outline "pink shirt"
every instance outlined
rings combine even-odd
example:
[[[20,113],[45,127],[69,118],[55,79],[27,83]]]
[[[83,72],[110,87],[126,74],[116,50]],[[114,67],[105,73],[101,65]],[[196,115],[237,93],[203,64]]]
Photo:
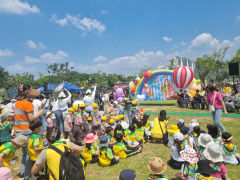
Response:
[[[71,114],[70,116],[69,114],[65,116],[64,119],[64,131],[69,132],[72,130],[71,128],[72,120]]]
[[[76,125],[80,125],[84,122],[83,121],[82,117],[80,113],[78,113],[78,114],[74,120],[74,124]]]
[[[211,176],[221,179],[222,179],[222,174],[227,174],[228,171],[225,165],[222,163],[222,164],[218,170],[218,172],[214,174],[211,174]]]
[[[51,118],[47,118],[46,125],[46,126],[50,128],[53,127],[53,120]]]
[[[217,93],[215,98],[214,107],[220,109],[222,109],[222,103],[223,99],[221,94],[218,92],[214,91],[213,93],[209,93],[207,99],[207,101],[211,103],[212,104],[213,104],[213,100],[214,100],[215,93]]]

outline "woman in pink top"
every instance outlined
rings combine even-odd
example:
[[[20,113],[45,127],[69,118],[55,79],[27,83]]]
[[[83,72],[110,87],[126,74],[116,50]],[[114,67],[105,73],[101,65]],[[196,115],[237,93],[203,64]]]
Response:
[[[226,132],[225,128],[224,127],[221,123],[222,108],[224,109],[224,113],[227,114],[227,112],[224,104],[223,99],[220,93],[216,91],[215,92],[215,87],[213,85],[209,85],[208,88],[209,93],[207,98],[207,102],[214,106],[216,111],[212,112],[212,116],[214,123],[218,128],[219,132],[221,130],[222,132]],[[215,103],[214,100],[214,96],[215,98]],[[214,105],[213,103],[214,101]]]

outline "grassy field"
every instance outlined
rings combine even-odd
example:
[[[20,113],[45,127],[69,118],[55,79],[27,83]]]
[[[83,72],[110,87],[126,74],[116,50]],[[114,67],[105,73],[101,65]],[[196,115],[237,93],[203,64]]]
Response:
[[[162,158],[167,162],[170,159],[169,154],[169,148],[161,144],[156,144],[146,143],[142,153],[124,160],[120,160],[120,161],[117,165],[110,167],[100,167],[96,164],[92,165],[93,164],[88,164],[86,170],[86,180],[117,180],[121,171],[122,170],[128,168],[132,169],[136,171],[138,180],[145,180],[150,172],[149,171],[147,165],[148,159],[149,157],[158,156]],[[240,118],[233,118],[223,117],[222,122],[226,129],[233,134],[234,138],[234,143],[240,148]],[[203,112],[207,113],[207,111],[194,110],[190,109],[181,109],[175,106],[142,106],[144,109],[144,111],[153,112],[158,112],[164,108],[167,112],[180,112],[199,113],[203,113]],[[178,119],[180,118],[184,119],[187,124],[192,119],[197,119],[200,124],[202,129],[206,130],[207,123],[212,123],[211,117],[181,116],[171,116],[169,121],[169,125],[172,124],[176,124]],[[238,176],[239,166],[226,165],[229,172],[228,174],[231,180],[238,180],[239,178]],[[176,171],[169,167],[164,174],[170,178],[172,178]],[[13,170],[15,174],[19,172],[20,168],[19,163]],[[154,119],[154,115],[149,118]],[[18,156],[20,153],[18,151]],[[18,161],[20,160],[18,157]]]

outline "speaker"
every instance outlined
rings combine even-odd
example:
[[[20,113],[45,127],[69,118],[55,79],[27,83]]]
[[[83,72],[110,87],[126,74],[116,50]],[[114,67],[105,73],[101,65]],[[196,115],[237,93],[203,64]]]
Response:
[[[235,75],[239,75],[239,66],[238,62],[233,62],[235,63],[230,63],[228,64],[229,70],[229,75],[231,76]]]

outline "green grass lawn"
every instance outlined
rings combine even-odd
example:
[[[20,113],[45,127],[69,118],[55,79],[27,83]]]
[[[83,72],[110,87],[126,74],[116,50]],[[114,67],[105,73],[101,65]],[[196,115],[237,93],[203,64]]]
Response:
[[[92,165],[93,164],[88,164],[86,170],[86,180],[117,180],[121,171],[124,169],[128,168],[132,169],[136,171],[138,180],[146,180],[149,173],[150,173],[147,166],[148,158],[150,157],[157,156],[163,158],[166,162],[170,159],[169,154],[170,151],[169,148],[161,144],[156,144],[146,143],[142,153],[124,160],[120,160],[120,161],[117,165],[110,167],[100,167],[96,164]],[[234,143],[240,148],[240,118],[233,118],[223,117],[222,122],[226,129],[233,134],[234,138]],[[144,109],[144,111],[153,112],[158,112],[164,108],[167,112],[174,112],[203,113],[207,113],[207,111],[194,110],[190,109],[181,109],[175,106],[142,106]],[[207,123],[212,123],[211,117],[206,117],[176,116],[172,116],[169,120],[169,124],[176,124],[178,119],[181,118],[185,120],[186,124],[192,119],[197,119],[200,124],[202,129],[206,130]],[[239,166],[227,165],[229,178],[232,180],[236,180],[240,179],[238,176]],[[170,178],[172,178],[176,171],[168,167],[164,174]],[[14,174],[19,173],[20,169],[19,163],[17,166],[13,168]],[[154,115],[149,118],[154,119]],[[20,152],[17,152],[18,156],[20,155]],[[18,163],[20,160],[18,157]]]

